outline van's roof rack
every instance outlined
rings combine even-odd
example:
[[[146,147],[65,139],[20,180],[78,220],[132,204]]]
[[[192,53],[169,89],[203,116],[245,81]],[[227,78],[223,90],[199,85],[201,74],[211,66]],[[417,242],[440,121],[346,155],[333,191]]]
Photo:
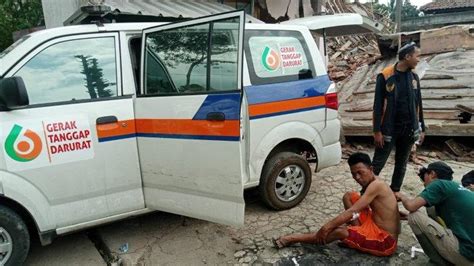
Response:
[[[91,24],[116,23],[139,22],[173,22],[187,20],[192,18],[185,18],[181,16],[177,17],[162,16],[144,15],[139,12],[138,14],[134,14],[125,12],[122,12],[118,9],[112,10],[111,6],[103,5],[92,5],[90,6],[84,6],[80,7],[77,11],[64,21],[63,25],[66,26],[70,25]]]

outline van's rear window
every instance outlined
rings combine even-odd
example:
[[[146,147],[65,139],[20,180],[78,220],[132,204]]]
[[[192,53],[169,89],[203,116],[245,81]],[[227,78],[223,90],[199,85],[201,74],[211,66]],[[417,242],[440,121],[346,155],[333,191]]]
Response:
[[[256,85],[280,82],[292,81],[309,78],[316,76],[312,57],[301,33],[297,31],[265,30],[246,30],[246,56],[249,67],[249,72],[252,84]]]

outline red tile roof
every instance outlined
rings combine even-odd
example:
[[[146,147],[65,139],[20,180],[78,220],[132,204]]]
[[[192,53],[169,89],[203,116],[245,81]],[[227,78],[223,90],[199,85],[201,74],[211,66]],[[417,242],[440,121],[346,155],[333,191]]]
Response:
[[[425,5],[421,7],[420,8],[421,11],[433,11],[445,9],[451,9],[466,8],[470,8],[470,7],[474,8],[474,0],[439,0],[432,2]]]

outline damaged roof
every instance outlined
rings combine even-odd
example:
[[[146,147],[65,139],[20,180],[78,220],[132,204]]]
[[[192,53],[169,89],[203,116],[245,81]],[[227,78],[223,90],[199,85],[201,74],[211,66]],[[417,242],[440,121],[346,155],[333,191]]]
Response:
[[[218,1],[200,0],[182,0],[178,1],[174,0],[158,0],[160,1],[144,0],[139,1],[133,0],[105,0],[104,4],[112,7],[112,10],[118,10],[121,12],[125,12],[134,14],[151,15],[156,16],[171,17],[194,18],[227,12],[236,10],[235,9],[227,5],[216,2]],[[247,20],[255,23],[261,23],[261,21],[247,14],[246,16]]]
[[[424,12],[434,11],[446,9],[453,9],[470,8],[474,8],[474,0],[436,0],[438,1],[431,2],[427,4],[420,7],[420,10]]]

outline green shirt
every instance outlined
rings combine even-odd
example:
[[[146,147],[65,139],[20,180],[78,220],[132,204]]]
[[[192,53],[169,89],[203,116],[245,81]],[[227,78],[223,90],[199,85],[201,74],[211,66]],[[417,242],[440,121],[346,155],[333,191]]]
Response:
[[[441,217],[457,238],[459,242],[459,253],[471,261],[474,261],[474,193],[455,182],[451,181],[436,179],[431,183],[421,192],[420,197],[426,200],[430,206],[435,206],[437,215]]]

